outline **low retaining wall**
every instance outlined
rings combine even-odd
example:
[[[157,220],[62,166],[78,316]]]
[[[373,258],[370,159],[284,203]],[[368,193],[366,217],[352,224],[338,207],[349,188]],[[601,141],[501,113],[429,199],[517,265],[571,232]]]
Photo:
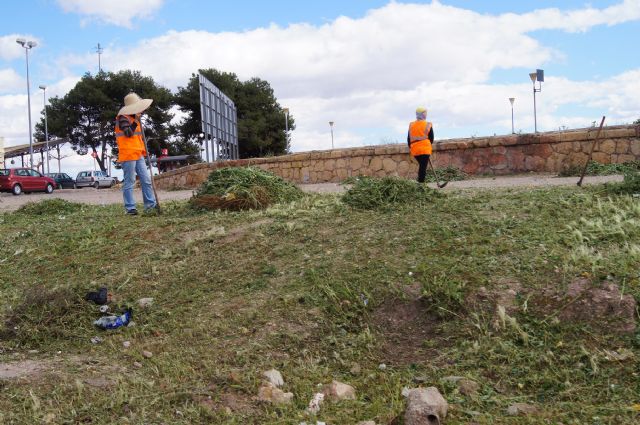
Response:
[[[596,135],[597,127],[569,131],[445,140],[437,141],[434,145],[433,163],[437,167],[453,166],[469,174],[500,175],[527,172],[546,172],[557,173],[569,167],[584,165]],[[339,182],[350,176],[364,175],[371,176],[398,176],[415,179],[417,172],[417,163],[411,158],[406,143],[298,153],[282,156],[196,164],[159,175],[155,179],[157,187],[162,189],[195,188],[204,181],[212,170],[223,167],[246,166],[256,166],[274,173],[289,181],[303,183]],[[605,127],[594,150],[593,160],[602,163],[621,163],[640,159],[640,125]]]

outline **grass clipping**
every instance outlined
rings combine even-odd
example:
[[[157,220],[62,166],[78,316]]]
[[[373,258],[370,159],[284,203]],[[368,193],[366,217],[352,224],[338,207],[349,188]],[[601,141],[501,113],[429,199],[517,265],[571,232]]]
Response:
[[[415,181],[394,177],[372,178],[374,177],[361,176],[349,182],[354,184],[343,196],[343,202],[355,208],[368,210],[388,207],[400,204],[431,202],[436,198],[445,196],[439,192]]]
[[[234,210],[263,209],[275,203],[290,202],[303,197],[303,192],[294,185],[271,173],[254,167],[228,167],[213,171],[190,200],[192,206],[199,209],[216,210]]]

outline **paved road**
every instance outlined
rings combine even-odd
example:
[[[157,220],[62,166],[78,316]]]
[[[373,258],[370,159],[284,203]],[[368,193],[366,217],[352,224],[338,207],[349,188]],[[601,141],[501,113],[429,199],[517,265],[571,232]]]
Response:
[[[122,203],[122,195],[119,189],[104,189],[84,188],[82,189],[72,189],[56,190],[53,194],[35,193],[17,196],[5,193],[0,193],[0,212],[12,211],[29,202],[37,202],[44,199],[60,198],[68,201],[99,205],[114,204]],[[449,191],[459,189],[482,189],[520,187],[562,186],[575,186],[578,178],[574,177],[560,178],[550,175],[528,175],[526,176],[513,176],[475,179],[449,183],[444,190]],[[299,185],[305,192],[332,193],[345,192],[345,187],[336,183],[320,183]],[[158,197],[163,201],[189,199],[192,195],[193,190],[180,190],[178,191],[158,191]],[[622,181],[623,177],[618,175],[612,176],[590,176],[585,178],[584,184],[598,184],[606,182]],[[138,188],[135,192],[136,200],[141,203],[143,198]],[[435,187],[434,183],[429,185]]]

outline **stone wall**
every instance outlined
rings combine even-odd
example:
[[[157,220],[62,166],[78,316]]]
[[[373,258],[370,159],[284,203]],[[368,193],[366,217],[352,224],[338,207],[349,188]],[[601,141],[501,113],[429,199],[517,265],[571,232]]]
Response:
[[[433,163],[437,167],[453,166],[469,174],[500,175],[527,172],[544,172],[557,173],[569,167],[584,165],[596,135],[597,127],[570,131],[445,140],[437,141],[434,145]],[[411,158],[406,143],[298,153],[283,156],[197,164],[162,174],[155,178],[157,187],[162,189],[195,188],[205,180],[211,171],[219,167],[240,166],[256,166],[274,173],[292,182],[305,183],[339,182],[350,176],[364,175],[373,176],[399,176],[413,179],[417,174],[417,163]],[[594,149],[593,160],[602,163],[621,163],[640,159],[640,125],[605,127]]]

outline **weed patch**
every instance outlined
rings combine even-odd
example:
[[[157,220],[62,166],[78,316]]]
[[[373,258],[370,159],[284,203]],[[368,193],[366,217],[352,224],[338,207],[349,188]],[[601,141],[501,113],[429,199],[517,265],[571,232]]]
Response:
[[[440,197],[444,196],[439,192],[415,181],[394,177],[374,178],[372,177],[362,176],[355,179],[352,186],[343,196],[343,202],[352,207],[365,210],[388,207],[400,204],[415,204],[431,202]]]
[[[49,200],[43,200],[39,202],[30,202],[20,207],[14,214],[23,214],[35,216],[43,215],[68,214],[80,211],[84,208],[84,204],[75,203],[60,199],[51,199]]]

